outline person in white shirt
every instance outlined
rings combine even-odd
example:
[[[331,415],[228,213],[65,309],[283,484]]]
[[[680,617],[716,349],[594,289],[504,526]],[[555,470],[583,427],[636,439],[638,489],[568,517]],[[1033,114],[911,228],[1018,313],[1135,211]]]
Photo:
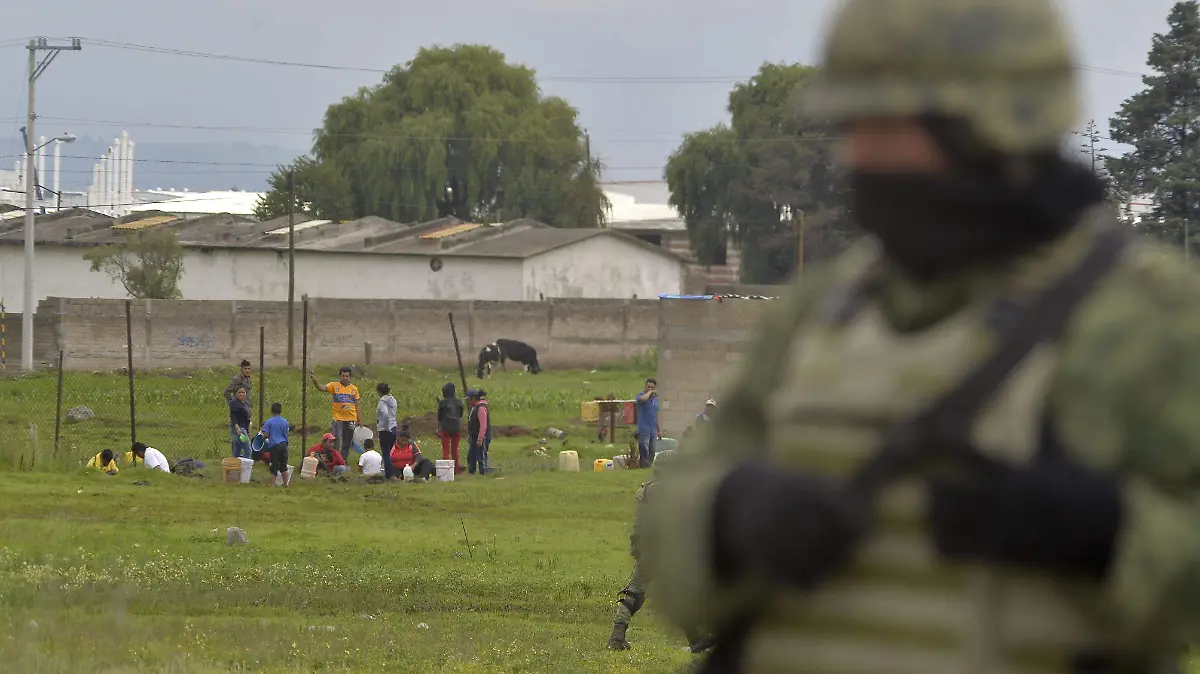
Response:
[[[136,457],[143,460],[143,465],[147,468],[154,470],[160,470],[164,472],[171,472],[169,464],[164,454],[155,448],[147,447],[144,443],[138,442],[134,442],[132,446],[132,451]]]
[[[359,466],[361,471],[364,476],[369,478],[384,475],[382,455],[374,449],[374,441],[371,439],[366,439],[363,446],[364,451],[361,455],[359,461]]]

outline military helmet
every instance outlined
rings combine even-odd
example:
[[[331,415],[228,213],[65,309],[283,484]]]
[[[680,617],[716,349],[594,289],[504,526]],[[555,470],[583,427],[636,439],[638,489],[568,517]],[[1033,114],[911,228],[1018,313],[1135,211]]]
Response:
[[[1056,148],[1076,122],[1080,112],[1078,83],[1072,59],[1074,47],[1063,18],[1051,0],[844,0],[828,32],[820,78],[803,93],[806,116],[838,122],[871,117],[945,117],[964,120],[981,141],[997,151],[1012,154]]]

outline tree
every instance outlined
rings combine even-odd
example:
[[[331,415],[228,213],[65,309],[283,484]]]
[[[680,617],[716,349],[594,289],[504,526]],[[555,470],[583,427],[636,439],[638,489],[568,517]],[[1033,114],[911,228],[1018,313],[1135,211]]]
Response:
[[[728,239],[743,246],[742,280],[754,283],[779,282],[794,271],[800,239],[792,214],[805,214],[805,260],[817,260],[838,253],[859,235],[848,223],[843,206],[843,191],[833,164],[830,127],[800,117],[797,96],[816,74],[816,70],[802,65],[764,64],[753,78],[734,87],[727,100],[731,123],[688,135],[670,157],[664,172],[671,194],[671,203],[685,220],[698,262],[710,265]]]
[[[1110,158],[1105,162],[1116,192],[1128,195],[1149,195],[1155,205],[1153,212],[1142,218],[1138,226],[1144,231],[1174,245],[1183,245],[1185,232],[1195,231],[1200,224],[1200,200],[1193,194],[1200,174],[1200,119],[1200,3],[1194,0],[1176,3],[1168,17],[1168,32],[1154,35],[1147,63],[1156,74],[1143,76],[1144,89],[1124,102],[1117,116],[1110,120],[1110,135],[1114,141],[1130,145],[1134,148],[1124,155]]]
[[[525,217],[562,227],[601,227],[609,205],[598,183],[603,165],[589,155],[586,138],[577,124],[578,112],[561,98],[542,96],[531,69],[508,64],[501,53],[483,45],[424,48],[407,65],[394,67],[377,87],[365,88],[328,108],[321,128],[316,131],[311,157],[304,156],[270,176],[270,188],[255,212],[262,220],[288,214],[288,171],[295,171],[296,209],[320,218],[339,220],[375,215],[401,222],[423,221],[449,216],[472,221],[492,221]]]
[[[184,259],[184,249],[178,242],[176,234],[168,229],[159,229],[147,231],[135,231],[119,243],[94,249],[83,255],[91,264],[91,271],[105,273],[116,282],[121,283],[130,297],[137,299],[180,299],[182,295],[178,285],[183,273]]]

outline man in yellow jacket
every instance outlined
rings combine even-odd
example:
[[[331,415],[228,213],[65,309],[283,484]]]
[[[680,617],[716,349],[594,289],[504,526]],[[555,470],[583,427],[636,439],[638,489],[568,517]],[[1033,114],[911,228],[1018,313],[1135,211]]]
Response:
[[[106,449],[93,457],[86,466],[88,468],[96,468],[110,475],[116,475],[119,471],[112,449]]]

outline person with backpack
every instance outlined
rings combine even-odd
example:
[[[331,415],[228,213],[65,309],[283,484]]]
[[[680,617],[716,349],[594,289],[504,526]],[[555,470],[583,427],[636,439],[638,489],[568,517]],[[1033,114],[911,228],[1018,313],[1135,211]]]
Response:
[[[455,473],[464,472],[459,460],[459,445],[461,437],[461,424],[464,411],[463,401],[456,397],[456,386],[452,383],[446,383],[442,389],[443,397],[439,400],[437,413],[439,428],[438,433],[442,443],[443,460],[449,460],[453,458],[455,466]]]

